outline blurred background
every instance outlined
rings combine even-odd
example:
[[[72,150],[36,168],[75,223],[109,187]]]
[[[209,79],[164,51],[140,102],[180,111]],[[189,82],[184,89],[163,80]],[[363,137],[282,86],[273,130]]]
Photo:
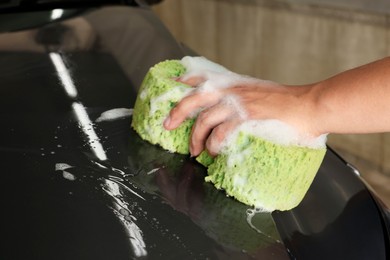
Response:
[[[153,6],[154,10],[177,39],[201,55],[222,65],[235,72],[287,84],[302,84],[315,82],[329,77],[340,72],[390,55],[390,0],[195,0],[165,0]],[[328,144],[359,170],[362,176],[374,189],[386,204],[390,207],[390,133],[383,134],[355,135],[329,135]]]

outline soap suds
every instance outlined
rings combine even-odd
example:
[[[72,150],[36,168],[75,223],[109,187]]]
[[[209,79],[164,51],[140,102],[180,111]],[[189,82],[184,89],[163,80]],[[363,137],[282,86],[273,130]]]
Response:
[[[233,183],[234,187],[241,187],[245,186],[245,185],[247,182],[247,178],[242,177],[244,176],[235,175],[234,177],[233,175]]]
[[[244,163],[247,157],[252,155],[254,150],[248,147],[240,152],[236,153],[229,153],[227,159],[227,166],[230,167],[234,167],[234,165]]]
[[[147,89],[150,87],[146,86],[142,91],[139,96],[141,99],[142,100],[143,100],[147,97],[148,93]]]
[[[208,60],[203,57],[192,57],[186,56],[180,61],[186,69],[186,73],[180,78],[185,81],[191,77],[195,77],[204,79],[205,80],[196,87],[193,91],[200,92],[210,92],[215,91],[219,89],[228,88],[236,86],[251,85],[256,85],[260,84],[265,85],[278,85],[274,83],[274,82],[255,78],[245,75],[241,75],[233,72],[220,65]]]
[[[119,118],[123,118],[131,116],[133,113],[133,109],[123,108],[116,108],[104,112],[94,121],[97,122],[110,121],[115,120]]]
[[[74,168],[74,166],[72,166],[66,163],[56,163],[55,166],[55,171],[62,171],[62,174],[65,179],[72,181],[74,181],[76,178],[73,174],[65,170],[72,168]]]
[[[55,171],[63,171],[70,168],[72,168],[74,167],[66,163],[56,163],[55,166]]]
[[[241,120],[246,120],[248,116],[247,117],[247,112],[245,111],[241,105],[238,97],[234,95],[226,95],[222,100],[222,104],[223,104],[231,109],[233,109],[234,110],[236,115],[238,115]]]
[[[166,102],[170,101],[176,98],[179,100],[185,96],[192,91],[192,89],[184,86],[183,85],[179,85],[157,97],[150,100],[150,116],[154,115],[154,114],[158,109],[160,107],[161,103],[164,103],[164,107]]]
[[[148,172],[147,171],[147,175],[148,175],[152,174],[160,170],[160,168],[155,168],[153,169]]]
[[[72,174],[66,171],[63,171],[63,177],[68,180],[73,181],[77,178]]]
[[[181,62],[186,69],[187,72],[198,71],[202,71],[207,70],[217,72],[228,72],[229,70],[222,66],[209,60],[204,57],[199,56],[195,57],[194,57],[187,56],[182,58]]]
[[[228,136],[223,143],[221,147],[227,147],[233,144],[237,138],[237,137],[240,132],[248,134],[262,138],[273,143],[285,146],[298,146],[311,148],[316,149],[321,149],[326,147],[326,141],[327,135],[325,134],[318,137],[310,137],[302,134],[297,131],[289,125],[278,120],[273,120],[249,120],[245,122],[240,125],[231,133]]]

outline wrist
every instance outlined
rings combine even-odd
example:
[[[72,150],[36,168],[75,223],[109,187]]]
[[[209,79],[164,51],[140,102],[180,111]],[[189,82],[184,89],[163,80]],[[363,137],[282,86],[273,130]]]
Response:
[[[329,123],[327,119],[332,112],[331,108],[326,100],[326,94],[324,90],[327,89],[324,82],[319,82],[317,83],[311,84],[307,86],[308,90],[304,98],[303,102],[305,105],[307,119],[308,125],[308,129],[311,134],[316,137],[325,134],[329,134]]]

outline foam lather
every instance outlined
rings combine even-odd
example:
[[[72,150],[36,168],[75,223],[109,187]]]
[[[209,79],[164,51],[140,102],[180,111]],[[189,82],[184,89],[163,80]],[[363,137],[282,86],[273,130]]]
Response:
[[[326,151],[325,140],[324,136],[313,141],[301,138],[288,126],[275,120],[249,122],[237,128],[230,136],[217,157],[211,158],[205,151],[196,159],[208,168],[208,174],[206,181],[212,182],[216,188],[225,190],[228,195],[246,204],[266,211],[287,210],[294,208],[300,203],[308,190],[320,166]],[[173,107],[194,88],[177,82],[173,78],[192,71],[179,60],[169,60],[157,64],[149,70],[141,86],[134,108],[132,126],[142,139],[146,140],[153,144],[157,144],[169,151],[184,154],[189,154],[189,138],[194,119],[188,119],[177,129],[170,131],[164,129],[163,122]],[[191,57],[186,57],[186,64],[191,61]]]

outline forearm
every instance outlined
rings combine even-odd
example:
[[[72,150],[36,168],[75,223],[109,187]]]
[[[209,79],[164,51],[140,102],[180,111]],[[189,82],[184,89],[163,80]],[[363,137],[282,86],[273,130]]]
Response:
[[[312,105],[313,110],[310,116],[318,134],[329,133],[362,133],[385,132],[390,131],[390,57],[341,73],[333,77],[313,85],[313,86],[308,96]]]

